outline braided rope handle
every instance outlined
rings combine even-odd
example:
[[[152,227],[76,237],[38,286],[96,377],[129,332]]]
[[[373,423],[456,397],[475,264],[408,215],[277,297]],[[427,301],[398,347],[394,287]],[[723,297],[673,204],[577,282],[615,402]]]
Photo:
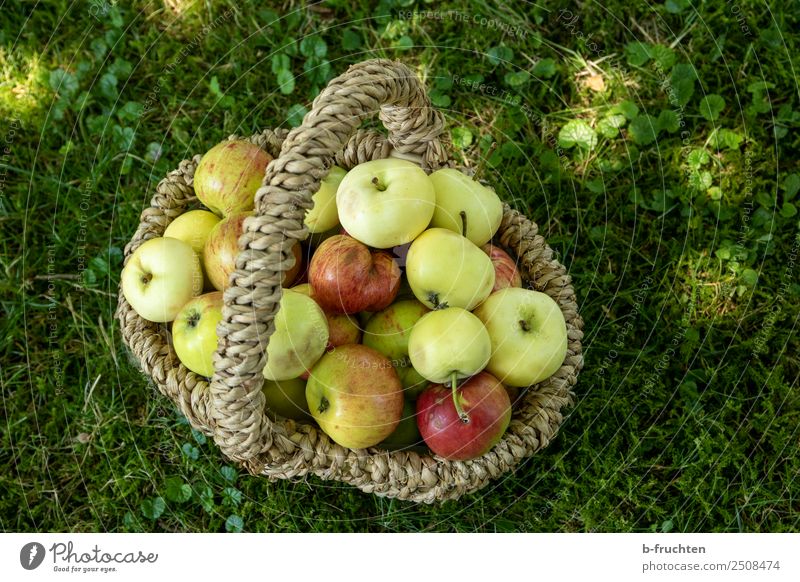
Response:
[[[271,422],[264,413],[263,378],[267,343],[274,330],[274,319],[280,302],[282,274],[293,265],[292,247],[309,235],[303,221],[306,213],[313,205],[312,198],[339,153],[365,118],[377,113],[389,133],[389,141],[396,154],[417,159],[426,167],[436,167],[448,158],[439,138],[444,126],[442,115],[433,109],[423,87],[413,72],[403,64],[387,60],[370,60],[352,66],[328,85],[315,100],[303,123],[288,134],[279,157],[268,165],[261,188],[256,192],[255,215],[245,221],[234,272],[224,296],[222,319],[218,327],[219,344],[214,359],[215,372],[210,385],[215,442],[228,457],[245,462],[266,451],[276,463],[295,449],[283,424]]]

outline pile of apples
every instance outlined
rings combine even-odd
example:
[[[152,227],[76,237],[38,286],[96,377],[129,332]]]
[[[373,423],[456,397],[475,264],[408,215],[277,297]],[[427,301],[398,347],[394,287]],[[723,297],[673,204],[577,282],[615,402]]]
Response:
[[[524,288],[513,258],[491,242],[500,225],[504,208],[495,192],[457,170],[443,168],[429,175],[413,162],[390,158],[363,163],[348,171],[331,167],[305,219],[310,238],[293,246],[295,265],[284,274],[282,298],[266,350],[263,392],[270,417],[316,423],[334,441],[347,448],[377,447],[392,450],[425,446],[444,459],[468,460],[486,453],[501,439],[511,420],[512,403],[522,389],[547,379],[562,365],[567,349],[567,329],[560,308],[548,295]],[[253,213],[254,197],[271,156],[247,141],[226,141],[212,148],[201,160],[194,177],[195,194],[207,210],[191,210],[174,219],[161,238],[150,239],[137,249],[122,272],[122,290],[128,302],[145,320],[170,323],[175,354],[187,368],[202,376],[211,377],[224,291],[234,268],[244,219]]]

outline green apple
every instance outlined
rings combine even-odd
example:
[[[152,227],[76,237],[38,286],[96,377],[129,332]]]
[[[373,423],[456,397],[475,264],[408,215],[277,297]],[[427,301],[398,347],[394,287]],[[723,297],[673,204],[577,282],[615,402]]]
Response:
[[[263,370],[264,377],[268,380],[280,381],[296,378],[309,370],[317,362],[324,352],[329,338],[328,324],[324,313],[314,300],[307,296],[289,289],[283,289],[279,310],[274,320],[275,330],[269,339],[267,347],[267,362]]]
[[[408,342],[412,329],[419,319],[429,312],[428,308],[415,299],[396,301],[386,309],[374,314],[367,323],[364,331],[362,343],[367,346],[377,350],[390,359],[397,371],[404,388],[418,388],[417,393],[424,388],[420,383],[428,384],[411,365],[408,359]]]
[[[197,297],[187,302],[178,314],[172,326],[173,346],[180,361],[190,370],[202,376],[210,377],[214,374],[213,356],[218,346],[217,325],[222,318],[223,297],[221,292],[211,292]]]
[[[185,303],[202,292],[203,284],[203,274],[198,256],[187,242],[173,238],[159,237],[144,242],[130,257],[121,274],[121,286],[124,297],[135,311],[142,317],[150,321],[162,323],[173,321]]]
[[[416,408],[410,401],[406,400],[403,407],[402,417],[396,429],[385,439],[376,446],[389,450],[402,450],[417,446],[421,446],[424,444],[417,425],[416,414]]]
[[[298,421],[304,421],[310,418],[307,402],[305,397],[306,381],[300,378],[295,378],[278,382],[265,379],[262,389],[265,397],[267,411],[273,419],[278,415],[282,417]]]
[[[524,387],[538,383],[548,378],[560,368],[567,353],[567,331],[562,311],[554,300],[544,293],[521,288],[509,287],[493,293],[474,313],[484,324],[492,341],[492,354],[487,369],[503,383],[511,386]]]
[[[306,397],[310,412],[325,433],[341,446],[356,449],[377,445],[394,431],[400,421],[404,404],[402,386],[389,360],[377,351],[360,344],[348,344],[326,353],[313,368],[306,387]]]
[[[473,309],[488,297],[495,283],[495,268],[488,255],[466,238],[450,230],[442,228],[432,228],[421,234],[411,245],[408,252],[406,266],[406,274],[409,284],[417,299],[430,308],[451,307],[459,307],[469,311]]]
[[[336,198],[340,222],[349,235],[370,247],[386,249],[411,242],[426,229],[432,217],[435,205],[435,193],[431,181],[420,167],[409,161],[393,158],[387,158],[363,163],[351,169],[340,183]]]
[[[412,365],[409,357],[407,357],[393,363],[404,389],[406,397],[412,400],[416,399],[423,390],[428,387],[429,383]]]
[[[339,220],[336,202],[336,196],[339,185],[346,174],[345,170],[337,166],[333,166],[326,177],[321,182],[320,188],[312,197],[314,207],[306,213],[305,223],[310,233],[323,233],[332,229],[339,225]]]
[[[436,197],[436,207],[430,226],[445,228],[463,235],[479,247],[487,243],[497,231],[501,223],[503,212],[502,202],[495,192],[459,171],[451,168],[443,168],[431,174],[430,179],[434,186]]]
[[[435,383],[451,383],[456,380],[472,376],[482,370],[487,364],[491,355],[492,347],[489,334],[480,319],[468,311],[457,307],[452,307],[433,311],[423,316],[412,329],[409,340],[409,355],[412,365],[424,378]]]
[[[199,257],[205,275],[206,269],[203,260],[204,247],[209,234],[220,220],[218,216],[211,212],[204,210],[194,210],[181,214],[168,225],[164,233],[165,237],[176,238],[190,244]],[[206,274],[204,287],[210,290],[214,287]]]

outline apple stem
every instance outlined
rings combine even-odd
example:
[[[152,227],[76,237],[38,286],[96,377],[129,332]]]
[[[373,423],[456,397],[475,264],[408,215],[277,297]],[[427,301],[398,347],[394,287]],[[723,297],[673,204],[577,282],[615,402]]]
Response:
[[[465,412],[462,407],[460,403],[460,399],[458,398],[457,385],[457,374],[454,370],[451,374],[451,386],[453,402],[457,413],[461,421],[465,424],[470,422],[469,416]]]
[[[520,326],[523,332],[528,332],[530,331],[530,326],[526,320],[520,320],[519,323]]]
[[[379,191],[384,191],[386,188],[382,185],[377,176],[373,177],[372,182],[376,187]]]
[[[462,223],[462,236],[466,237],[467,235],[467,216],[466,212],[462,210],[461,212],[460,210],[460,215]]]

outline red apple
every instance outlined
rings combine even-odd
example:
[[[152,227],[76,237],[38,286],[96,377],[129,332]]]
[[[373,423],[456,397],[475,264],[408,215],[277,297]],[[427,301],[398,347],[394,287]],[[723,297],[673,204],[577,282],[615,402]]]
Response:
[[[508,427],[511,417],[511,405],[508,394],[498,379],[486,372],[480,372],[453,391],[450,387],[440,384],[433,385],[420,394],[417,403],[417,421],[420,432],[427,446],[436,454],[448,460],[469,460],[483,455],[499,442]],[[465,417],[460,417],[453,399],[457,397]]]
[[[219,222],[210,232],[206,241],[203,252],[203,264],[205,268],[205,274],[216,290],[223,291],[228,285],[229,277],[235,269],[236,257],[239,251],[238,240],[243,232],[243,221],[253,212],[242,212],[228,217]]]
[[[495,282],[492,293],[501,289],[509,287],[522,287],[522,281],[515,262],[510,255],[500,248],[489,243],[480,248],[490,257],[495,269]]]
[[[253,209],[255,193],[260,186],[268,163],[274,158],[258,146],[244,140],[233,140],[219,143],[203,156],[195,172],[193,181],[194,189],[198,199],[215,214],[223,217]]]
[[[309,270],[309,281],[314,290],[315,298],[326,312],[352,314],[361,311],[379,311],[390,305],[397,295],[400,285],[401,272],[397,264],[389,253],[381,251],[371,252],[367,246],[351,237],[344,235],[336,235],[324,241],[311,258]]]

